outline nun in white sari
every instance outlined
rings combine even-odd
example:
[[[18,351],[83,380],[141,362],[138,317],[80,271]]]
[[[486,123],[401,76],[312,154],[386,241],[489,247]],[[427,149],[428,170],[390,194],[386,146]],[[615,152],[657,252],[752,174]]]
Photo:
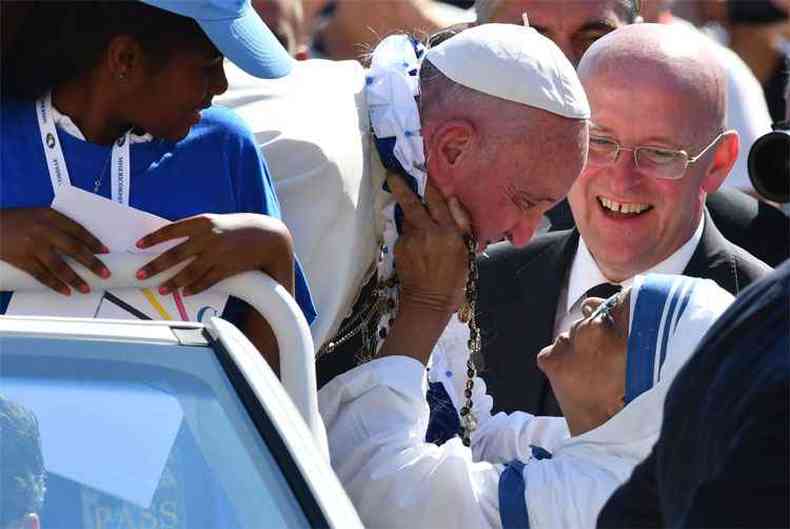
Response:
[[[711,281],[678,276],[647,275],[635,278],[632,288],[607,300],[590,298],[583,307],[584,318],[539,354],[538,363],[547,375],[565,415],[567,430],[556,428],[556,422],[528,416],[517,422],[521,428],[495,428],[490,412],[490,399],[478,399],[476,411],[481,424],[475,435],[485,439],[486,445],[475,450],[476,456],[456,438],[438,446],[424,442],[428,418],[425,365],[415,359],[396,355],[375,359],[333,380],[319,392],[319,404],[327,427],[333,466],[367,527],[489,528],[532,527],[594,527],[599,511],[612,492],[629,477],[634,467],[647,456],[659,434],[665,395],[676,374],[692,354],[698,342],[734,298]]]

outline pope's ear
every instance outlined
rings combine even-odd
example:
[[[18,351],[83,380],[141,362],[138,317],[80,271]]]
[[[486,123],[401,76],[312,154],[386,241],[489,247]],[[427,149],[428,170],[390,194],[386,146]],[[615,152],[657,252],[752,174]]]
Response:
[[[477,132],[475,128],[468,120],[451,120],[442,124],[434,130],[432,135],[426,163],[432,181],[445,197],[455,195],[455,188],[464,166],[473,155],[472,151],[477,139]]]
[[[728,131],[723,135],[715,149],[713,157],[709,165],[706,173],[702,181],[702,187],[705,192],[709,194],[715,192],[722,184],[726,179],[733,167],[737,159],[740,146],[740,140],[737,132],[733,131]]]

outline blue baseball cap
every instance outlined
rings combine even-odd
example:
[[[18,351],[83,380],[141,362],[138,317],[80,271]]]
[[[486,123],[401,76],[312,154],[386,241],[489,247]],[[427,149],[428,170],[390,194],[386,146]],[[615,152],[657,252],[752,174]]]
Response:
[[[259,16],[252,6],[250,0],[141,0],[147,4],[180,15],[194,19],[221,53],[246,72],[256,77],[265,78],[278,78],[288,75],[292,69],[294,61]]]

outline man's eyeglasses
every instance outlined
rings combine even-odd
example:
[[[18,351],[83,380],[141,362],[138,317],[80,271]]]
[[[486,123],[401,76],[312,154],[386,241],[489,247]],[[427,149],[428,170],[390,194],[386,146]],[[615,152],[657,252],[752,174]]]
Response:
[[[689,155],[685,150],[675,150],[645,146],[637,146],[632,148],[624,147],[612,139],[590,134],[588,162],[591,166],[603,167],[614,164],[618,161],[621,151],[633,151],[635,165],[646,174],[660,179],[677,180],[683,177],[689,165],[695,163],[723,137],[726,131],[722,131],[704,149],[694,156]]]

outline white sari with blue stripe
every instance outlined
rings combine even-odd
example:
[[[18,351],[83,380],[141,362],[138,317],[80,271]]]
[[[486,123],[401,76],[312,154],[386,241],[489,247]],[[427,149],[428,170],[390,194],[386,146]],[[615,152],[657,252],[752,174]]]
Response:
[[[666,390],[705,332],[732,301],[732,297],[711,281],[672,276],[649,275],[635,278],[632,296],[632,323],[627,364],[629,401],[621,411],[599,427],[578,436],[557,439],[540,419],[524,414],[525,429],[500,430],[500,440],[487,448],[485,462],[476,462],[471,451],[454,438],[440,446],[424,442],[429,412],[424,398],[427,382],[423,365],[408,357],[387,357],[374,360],[334,379],[319,392],[319,404],[328,432],[332,464],[367,527],[449,527],[460,528],[511,527],[594,527],[599,511],[612,492],[629,477],[634,467],[647,456],[659,434]],[[515,452],[520,460],[504,465],[496,463],[508,460]],[[542,440],[553,443],[549,450],[540,449]]]
[[[598,512],[615,488],[628,479],[635,465],[648,455],[659,434],[666,393],[675,375],[687,360],[707,330],[732,301],[732,297],[711,281],[679,276],[652,274],[635,277],[632,288],[626,374],[625,407],[607,422],[595,429],[567,440],[559,445],[550,464],[527,465],[518,473],[511,467],[505,472],[511,474],[510,481],[518,484],[523,479],[525,492],[521,503],[512,499],[514,485],[504,486],[504,474],[500,487],[503,527],[594,527]]]

